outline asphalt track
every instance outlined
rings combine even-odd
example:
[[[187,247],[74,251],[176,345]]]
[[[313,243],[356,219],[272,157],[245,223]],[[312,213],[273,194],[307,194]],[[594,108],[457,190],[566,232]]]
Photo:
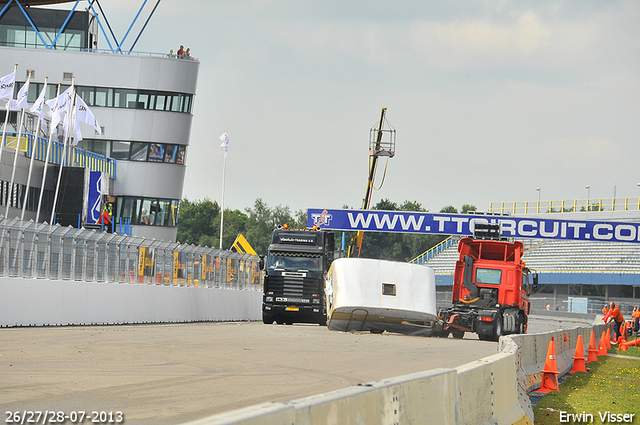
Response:
[[[497,343],[481,341],[469,334],[462,340],[383,334],[333,332],[324,327],[302,325],[282,326],[243,322],[239,323],[198,323],[157,325],[14,328],[0,329],[0,407],[4,423],[8,423],[9,412],[41,411],[86,412],[123,412],[125,424],[176,424],[205,417],[220,412],[268,401],[285,401],[363,383],[440,367],[454,367],[497,353]],[[564,323],[531,317],[530,333],[577,325],[572,322]]]

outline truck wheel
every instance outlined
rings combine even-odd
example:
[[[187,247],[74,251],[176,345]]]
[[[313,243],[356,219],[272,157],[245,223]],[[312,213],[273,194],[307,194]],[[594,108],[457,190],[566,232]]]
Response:
[[[502,322],[503,318],[501,313],[497,313],[495,318],[494,325],[494,341],[499,341],[500,336],[503,335],[502,324]]]
[[[434,324],[433,331],[433,335],[437,337],[446,338],[448,337],[449,333],[449,331],[445,330],[444,327],[441,323],[437,322]]]
[[[271,315],[263,314],[263,323],[266,324],[272,324],[273,322],[273,317]]]
[[[465,331],[459,330],[455,330],[451,332],[453,338],[457,339],[461,339],[464,337]]]

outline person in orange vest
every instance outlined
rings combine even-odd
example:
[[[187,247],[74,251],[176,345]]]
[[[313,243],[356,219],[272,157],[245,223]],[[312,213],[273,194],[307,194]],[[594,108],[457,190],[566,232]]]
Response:
[[[640,307],[636,306],[633,311],[632,316],[633,328],[634,332],[639,332],[640,330]]]
[[[610,310],[609,314],[610,314],[609,318],[606,323],[610,323],[613,319],[614,323],[614,328],[615,336],[616,340],[621,337],[620,327],[624,321],[623,315],[618,307],[613,303],[615,302],[610,302]]]
[[[609,312],[609,307],[606,305],[605,304],[602,310],[602,314],[605,315]]]
[[[106,227],[110,225],[111,223],[110,205],[109,204],[105,204],[103,208],[102,212],[97,222],[99,224],[104,224],[105,226]]]

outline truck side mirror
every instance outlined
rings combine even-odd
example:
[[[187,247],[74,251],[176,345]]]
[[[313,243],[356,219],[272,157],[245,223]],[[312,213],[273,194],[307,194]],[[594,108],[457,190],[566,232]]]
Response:
[[[533,284],[531,293],[533,294],[533,293],[537,292],[538,288],[538,274],[536,273],[532,275]]]
[[[259,258],[259,269],[262,270],[264,269],[264,255],[260,255]]]

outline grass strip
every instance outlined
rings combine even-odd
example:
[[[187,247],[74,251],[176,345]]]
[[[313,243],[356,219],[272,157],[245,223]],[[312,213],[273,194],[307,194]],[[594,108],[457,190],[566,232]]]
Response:
[[[636,357],[638,358],[623,358],[611,356],[600,356],[598,362],[591,362],[587,364],[587,372],[579,372],[568,375],[560,385],[560,392],[553,392],[546,395],[534,406],[535,425],[556,425],[561,423],[582,424],[631,423],[640,425],[640,350],[636,347],[629,347],[628,352],[618,351],[615,345],[608,353],[612,354]],[[625,421],[624,413],[630,421]],[[617,415],[607,417],[607,414]]]

